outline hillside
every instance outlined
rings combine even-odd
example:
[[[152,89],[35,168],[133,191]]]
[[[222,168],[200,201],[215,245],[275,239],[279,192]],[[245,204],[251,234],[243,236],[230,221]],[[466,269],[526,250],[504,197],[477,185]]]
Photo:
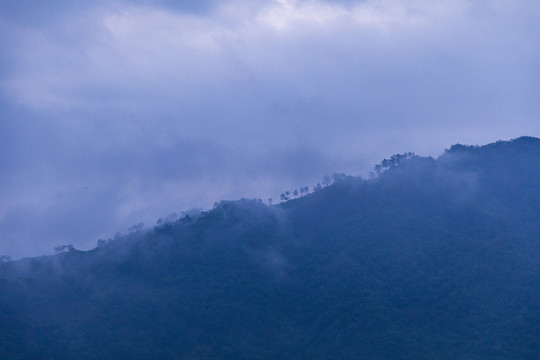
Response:
[[[86,252],[75,250],[50,256],[0,263],[0,359],[444,359],[539,359],[540,349],[540,139],[527,137],[481,146],[454,145],[436,159],[406,154],[383,161],[375,170],[377,175],[370,180],[346,176],[317,192],[270,207],[255,200],[225,201],[196,219],[186,218],[130,234]]]

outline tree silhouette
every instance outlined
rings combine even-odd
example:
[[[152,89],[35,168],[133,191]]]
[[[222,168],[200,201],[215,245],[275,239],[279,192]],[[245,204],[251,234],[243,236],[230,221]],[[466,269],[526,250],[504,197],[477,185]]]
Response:
[[[71,244],[67,245],[61,245],[54,247],[54,249],[55,253],[59,253],[63,252],[67,250],[68,251],[72,251],[74,250],[74,246]]]

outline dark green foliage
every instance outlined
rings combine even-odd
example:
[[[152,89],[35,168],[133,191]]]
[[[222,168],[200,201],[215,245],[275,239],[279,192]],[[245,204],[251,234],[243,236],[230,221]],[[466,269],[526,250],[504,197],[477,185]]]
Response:
[[[408,154],[393,157],[377,168],[378,176],[370,180],[338,175],[331,186],[319,186],[315,193],[271,207],[254,200],[222,202],[196,220],[186,217],[146,230],[139,229],[87,252],[73,250],[52,256],[0,263],[0,359],[424,359],[538,359],[540,355],[540,197],[540,139],[522,138],[509,142],[500,142],[481,147],[454,145],[437,160]]]

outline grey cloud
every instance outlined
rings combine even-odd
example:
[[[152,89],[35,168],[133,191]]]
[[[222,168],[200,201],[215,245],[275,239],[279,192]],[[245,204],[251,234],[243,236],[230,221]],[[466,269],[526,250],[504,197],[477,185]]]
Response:
[[[211,205],[214,201],[243,197],[276,197],[281,191],[315,183],[325,173],[340,172],[366,175],[373,164],[395,153],[411,151],[424,155],[438,156],[445,147],[457,142],[475,144],[540,133],[537,75],[540,63],[538,18],[540,6],[530,2],[448,1],[387,2],[378,8],[373,1],[259,1],[148,2],[138,1],[59,2],[1,2],[0,7],[0,106],[0,166],[7,170],[0,183],[0,251],[16,256],[38,254],[64,240],[84,246],[140,221],[148,224],[171,212]]]

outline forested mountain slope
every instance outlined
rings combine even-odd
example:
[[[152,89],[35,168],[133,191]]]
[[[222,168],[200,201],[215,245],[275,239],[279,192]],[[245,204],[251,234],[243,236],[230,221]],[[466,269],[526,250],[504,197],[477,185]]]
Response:
[[[253,200],[222,202],[196,220],[186,218],[129,235],[84,253],[75,250],[47,257],[25,259],[0,264],[0,359],[449,359],[539,359],[540,353],[540,139],[526,137],[479,147],[454,145],[436,160],[407,154],[386,159],[375,169],[377,176],[369,180],[342,176],[334,184],[308,195],[272,207]]]

